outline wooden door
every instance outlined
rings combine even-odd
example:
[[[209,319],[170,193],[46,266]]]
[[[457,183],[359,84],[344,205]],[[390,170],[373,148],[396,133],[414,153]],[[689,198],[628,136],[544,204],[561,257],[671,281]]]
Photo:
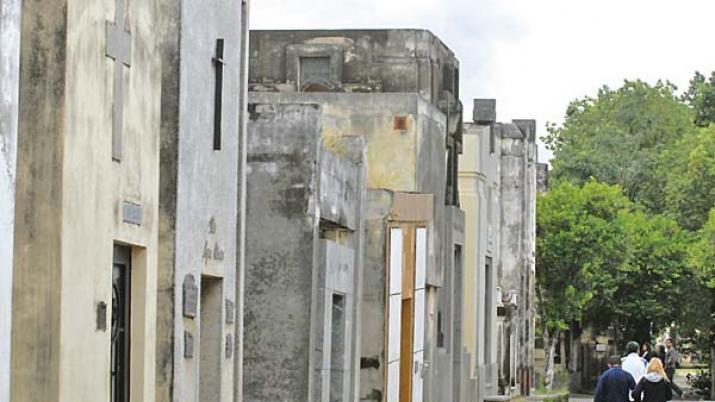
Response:
[[[427,253],[427,229],[413,224],[401,224],[390,228],[389,265],[388,339],[387,402],[422,402],[423,396],[424,349],[426,281]]]

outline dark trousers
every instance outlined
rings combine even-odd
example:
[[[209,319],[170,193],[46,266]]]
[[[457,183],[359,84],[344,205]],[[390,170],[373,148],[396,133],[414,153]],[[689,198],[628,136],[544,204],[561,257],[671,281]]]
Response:
[[[671,386],[674,392],[680,396],[683,392],[681,388],[673,381],[674,374],[675,372],[675,368],[669,367],[671,368],[665,368],[665,371]]]

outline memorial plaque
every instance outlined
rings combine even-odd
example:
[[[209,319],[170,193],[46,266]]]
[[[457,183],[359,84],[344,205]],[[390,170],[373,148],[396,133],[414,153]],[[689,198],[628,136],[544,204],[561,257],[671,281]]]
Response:
[[[225,303],[225,323],[228,324],[233,324],[234,322],[235,308],[234,302],[226,298]]]
[[[198,288],[196,284],[195,280],[192,274],[187,274],[184,279],[182,297],[183,295],[183,314],[185,317],[192,318],[196,317],[197,312],[198,294]]]
[[[229,360],[232,356],[233,348],[233,338],[232,336],[230,333],[226,334],[225,343],[225,358]]]
[[[184,357],[187,358],[193,358],[194,352],[193,338],[193,334],[192,333],[188,331],[184,331]]]
[[[124,200],[122,208],[122,218],[124,223],[126,223],[140,226],[142,224],[143,216],[143,208],[141,205],[125,201]]]
[[[97,313],[96,322],[97,330],[102,331],[106,331],[106,326],[107,328],[106,322],[107,306],[104,301],[100,301],[97,305]]]
[[[216,232],[216,222],[214,217],[211,217],[209,223],[209,233],[211,234],[215,234]]]

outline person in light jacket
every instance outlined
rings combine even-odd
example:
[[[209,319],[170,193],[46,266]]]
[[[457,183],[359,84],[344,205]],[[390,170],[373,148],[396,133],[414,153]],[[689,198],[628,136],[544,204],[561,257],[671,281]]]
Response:
[[[670,401],[673,395],[670,382],[668,379],[661,360],[657,357],[653,357],[648,364],[645,375],[638,383],[635,389],[632,393],[632,397],[635,402],[663,402]]]
[[[638,383],[645,373],[646,364],[647,364],[646,360],[639,356],[639,344],[634,341],[629,341],[626,347],[628,355],[622,359],[622,368],[633,376],[635,382]]]

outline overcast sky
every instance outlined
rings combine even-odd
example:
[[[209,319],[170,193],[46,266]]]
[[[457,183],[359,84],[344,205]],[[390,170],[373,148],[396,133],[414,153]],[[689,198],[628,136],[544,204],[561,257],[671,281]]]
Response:
[[[640,78],[652,83],[659,79],[670,80],[684,91],[695,70],[708,74],[715,69],[715,0],[251,0],[251,27],[258,29],[379,28],[426,28],[439,36],[456,54],[460,61],[461,96],[465,107],[465,120],[471,120],[471,99],[480,98],[497,98],[497,119],[503,121],[520,118],[536,118],[538,135],[544,135],[546,122],[561,122],[566,106],[571,100],[593,94],[604,84],[617,88],[624,79]],[[542,148],[540,158],[544,162],[549,157]]]

